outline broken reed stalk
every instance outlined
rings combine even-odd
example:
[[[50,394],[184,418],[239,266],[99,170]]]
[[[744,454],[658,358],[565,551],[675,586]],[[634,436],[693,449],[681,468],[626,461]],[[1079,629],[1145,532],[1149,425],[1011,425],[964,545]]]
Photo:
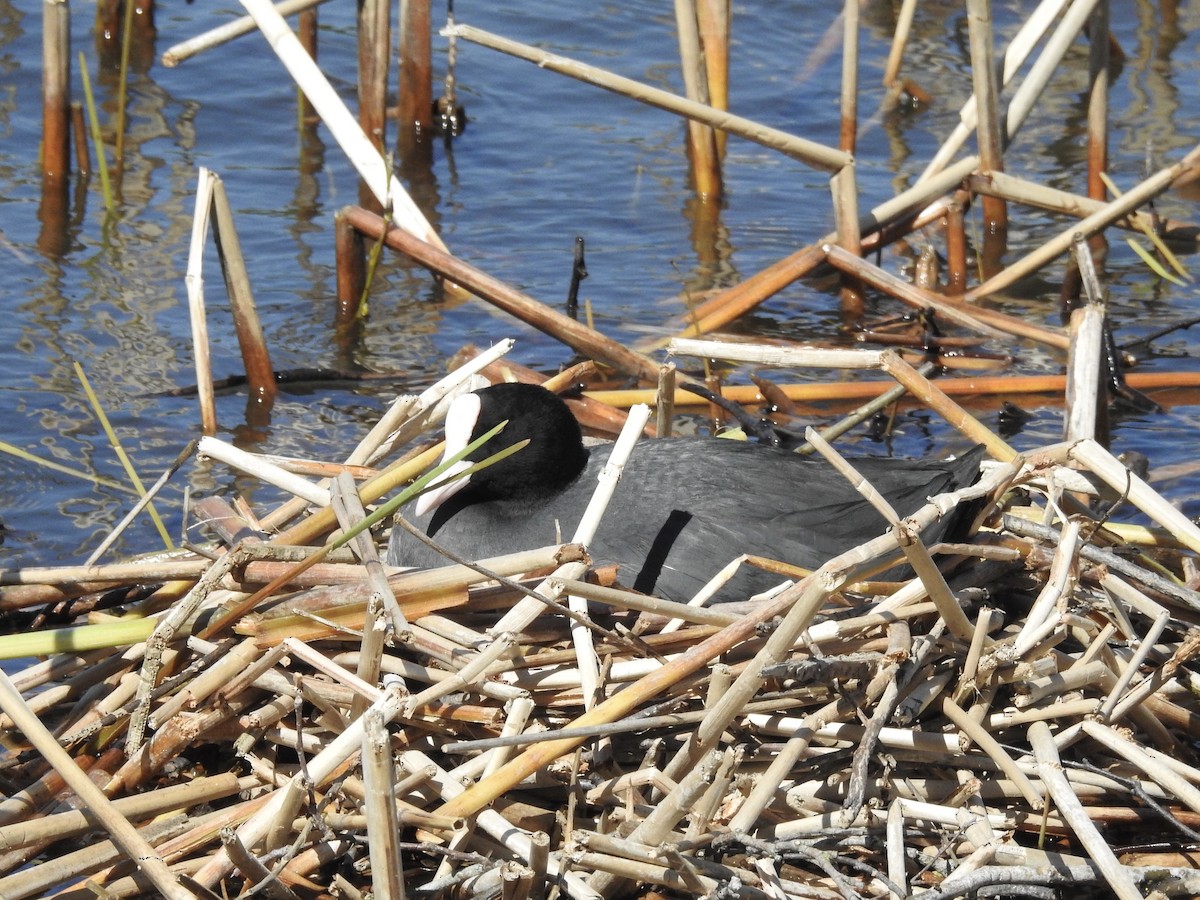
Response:
[[[395,774],[390,737],[382,717],[376,710],[368,713],[362,741],[363,779],[366,791],[367,829],[373,837],[369,851],[373,879],[373,891],[386,900],[405,900],[405,892],[403,862],[399,845],[400,823],[393,797]]]
[[[382,234],[388,247],[404,253],[443,277],[458,284],[470,292],[561,341],[586,356],[606,363],[621,371],[652,382],[657,379],[657,363],[520,292],[446,252],[399,229],[387,227],[381,217],[357,207],[348,207],[344,211],[349,222],[374,240]]]
[[[397,115],[399,138],[403,147],[417,140],[428,140],[431,135],[434,105],[432,83],[431,4],[426,0],[406,0],[399,5],[398,39],[398,56]]]
[[[831,176],[832,203],[839,245],[845,252],[858,256],[862,251],[862,237],[859,227],[857,174],[853,159],[857,137],[858,55],[859,6],[852,0],[846,0],[843,9],[843,50],[840,107],[839,148],[850,155],[852,161]],[[860,320],[865,310],[865,303],[862,286],[856,278],[844,273],[840,293],[843,314]]]
[[[217,423],[204,294],[203,259],[205,241],[208,229],[215,179],[215,175],[204,167],[199,167],[193,223],[185,281],[187,292],[192,335],[192,344],[195,360],[197,395],[200,410],[202,434],[211,436],[217,432]],[[101,158],[101,169],[105,165]]]
[[[42,142],[42,174],[44,179],[64,182],[70,172],[70,9],[68,0],[42,0],[42,55],[43,59],[42,92],[43,137]]]
[[[70,129],[74,147],[77,173],[85,177],[90,175],[92,167],[88,145],[88,133],[82,103],[78,101],[71,101],[70,106]]]
[[[1080,195],[1040,185],[1007,173],[970,174],[965,183],[971,192],[981,194],[995,194],[1010,201],[1083,219],[1104,208],[1106,203]],[[1110,223],[1123,229],[1155,232],[1159,228],[1174,239],[1196,241],[1195,230],[1181,223],[1168,220],[1156,222],[1154,215],[1134,210]]]
[[[698,24],[698,13],[695,0],[675,0],[674,8],[685,94],[689,101],[709,106],[709,94],[707,76]],[[693,189],[703,202],[719,202],[722,191],[720,162],[714,129],[694,120],[688,120],[686,124],[687,154],[689,160]]]
[[[317,6],[313,5],[300,12],[297,23],[297,39],[304,50],[315,62],[318,55],[319,21]],[[297,86],[297,134],[306,134],[318,119],[315,110],[302,89]]]
[[[1099,2],[1088,20],[1087,31],[1089,45],[1088,138],[1088,197],[1102,202],[1107,197],[1102,176],[1108,172],[1108,103],[1109,81],[1109,2]]]
[[[655,424],[656,432],[659,437],[670,437],[672,432],[672,420],[674,412],[675,380],[676,366],[672,363],[666,363],[660,367],[654,404],[656,419]]]
[[[835,172],[853,161],[849,154],[786,133],[678,96],[567,58],[546,52],[468,25],[457,24],[442,31],[443,36],[460,38],[536,64],[540,68],[560,73],[722,130],[778,151],[820,170]]]
[[[240,0],[268,42],[313,106],[381,207],[390,210],[392,219],[397,226],[444,251],[445,245],[394,174],[389,171],[385,161],[319,68],[302,46],[283,18],[267,0]]]
[[[708,89],[708,102],[714,109],[728,111],[729,86],[730,0],[697,0],[696,9],[701,48],[703,52]],[[724,160],[727,134],[718,129],[714,133],[718,161]]]
[[[1165,167],[1144,180],[1122,196],[1105,205],[1101,209],[1045,242],[1022,258],[966,293],[964,300],[971,303],[1009,287],[1068,250],[1077,232],[1087,236],[1100,232],[1119,218],[1126,215],[1166,190],[1176,181],[1200,168],[1200,145],[1196,146],[1179,162]]]
[[[246,15],[170,47],[162,54],[160,61],[164,67],[171,68],[198,54],[222,45],[234,39],[254,32],[257,28],[253,18]],[[330,0],[285,0],[274,7],[281,16],[288,16],[312,9]]]
[[[324,507],[330,504],[330,493],[328,489],[267,462],[259,456],[239,449],[228,443],[212,437],[202,437],[199,443],[199,452],[204,456],[212,458],[305,500],[309,503]]]
[[[360,302],[366,290],[367,281],[366,262],[366,246],[362,232],[346,221],[345,210],[340,210],[335,214],[333,227],[335,244],[337,310],[335,320],[339,327],[353,322],[357,316]]]
[[[899,86],[899,75],[903,60],[903,55],[911,29],[916,6],[916,0],[903,0],[896,16],[896,24],[888,57],[884,67],[882,82],[885,86],[891,88]]]
[[[212,177],[213,233],[221,265],[236,333],[252,401],[268,412],[273,405],[277,391],[274,372],[256,308],[249,278],[233,218],[232,210],[222,179],[214,173]]]
[[[1070,0],[1042,0],[1033,12],[1027,16],[1005,52],[1001,82],[1001,87],[1006,87],[1043,35]],[[959,121],[950,135],[935,154],[918,180],[918,184],[943,171],[974,132],[978,119],[976,98],[973,93],[959,112]]]
[[[1080,270],[1085,289],[1085,303],[1071,313],[1070,328],[1072,339],[1069,346],[1065,400],[1067,414],[1064,424],[1064,439],[1069,440],[1104,438],[1097,430],[1104,413],[1103,405],[1108,395],[1105,376],[1107,369],[1103,351],[1107,304],[1106,294],[1098,283],[1091,250],[1081,238],[1075,241],[1073,255]]]
[[[359,125],[366,136],[375,146],[378,153],[383,154],[387,149],[386,119],[388,74],[390,55],[390,4],[384,0],[362,0],[358,4],[357,19]]]
[[[1004,171],[1003,148],[1005,136],[1000,123],[999,106],[999,88],[993,54],[994,45],[990,0],[966,0],[971,63],[977,119],[976,131],[982,168],[986,171]],[[982,202],[986,233],[990,235],[1007,232],[1007,210],[1005,204],[992,197],[985,197]]]

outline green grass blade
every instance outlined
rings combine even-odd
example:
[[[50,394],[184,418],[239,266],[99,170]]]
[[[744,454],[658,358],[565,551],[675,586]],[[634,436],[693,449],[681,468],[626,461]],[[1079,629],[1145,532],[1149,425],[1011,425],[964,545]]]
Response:
[[[59,463],[36,456],[7,442],[0,440],[0,452],[6,452],[13,456],[55,471],[108,488],[120,491],[131,495],[136,493],[131,488],[117,481],[101,476],[68,467]]]
[[[85,56],[81,50],[79,57],[81,76],[89,122],[89,127],[94,145],[97,158],[97,166],[100,176],[101,186],[107,212],[111,215],[114,211],[114,202],[102,136]]]
[[[145,497],[146,490],[130,459],[124,450],[82,367],[77,360],[73,364],[77,375],[90,403],[130,481],[139,498]],[[159,533],[167,549],[174,549],[174,544],[153,504],[149,503],[146,509]]]

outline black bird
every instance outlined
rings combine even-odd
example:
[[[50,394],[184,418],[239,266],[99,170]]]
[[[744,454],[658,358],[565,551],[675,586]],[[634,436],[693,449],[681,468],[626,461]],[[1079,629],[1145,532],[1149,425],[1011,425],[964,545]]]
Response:
[[[638,442],[588,552],[596,565],[619,563],[619,582],[643,592],[685,602],[734,557],[744,552],[810,568],[887,530],[882,517],[826,462],[739,441],[708,438],[673,438]],[[561,398],[539,386],[506,382],[456,398],[446,419],[447,456],[506,419],[506,428],[470,457],[477,461],[527,437],[531,443],[509,457],[440,492],[429,492],[401,513],[422,532],[463,558],[480,559],[570,539],[591,497],[612,445],[585,448],[577,421]],[[952,462],[864,458],[853,462],[903,517],[914,512],[931,496],[969,484],[979,476],[980,446]],[[447,564],[444,558],[396,525],[387,551],[388,564],[423,567]],[[714,597],[718,600],[744,599],[784,580],[780,577],[743,565],[735,578]],[[959,516],[950,515],[924,532],[931,544],[950,532]]]

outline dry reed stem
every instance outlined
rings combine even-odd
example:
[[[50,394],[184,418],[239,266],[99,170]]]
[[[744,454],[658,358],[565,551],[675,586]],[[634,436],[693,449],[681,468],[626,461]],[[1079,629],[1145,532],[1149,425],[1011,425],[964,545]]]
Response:
[[[113,751],[93,765],[112,795],[171,781],[170,766],[191,747],[239,755],[251,773],[237,785],[264,790],[260,798],[172,828],[157,851],[167,863],[214,887],[235,860],[249,880],[262,876],[249,854],[294,844],[299,853],[279,877],[288,888],[330,875],[335,854],[353,855],[348,835],[370,850],[374,882],[398,893],[431,878],[459,879],[482,854],[504,863],[477,873],[476,889],[517,896],[552,884],[571,897],[597,897],[629,877],[695,894],[744,878],[751,896],[832,896],[834,880],[847,889],[864,886],[827,856],[833,841],[858,839],[857,829],[886,828],[887,849],[858,851],[908,888],[906,858],[930,830],[947,841],[946,870],[952,890],[1001,865],[1052,868],[1045,856],[1021,847],[1043,827],[1087,853],[1061,865],[1103,867],[1110,885],[1144,885],[1153,865],[1116,867],[1101,857],[1092,821],[1150,827],[1129,793],[1130,780],[1186,823],[1200,818],[1196,769],[1173,758],[1200,731],[1189,661],[1200,648],[1175,593],[1160,597],[1146,574],[1116,576],[1095,567],[1083,548],[1100,539],[1086,522],[1069,521],[1062,539],[1022,535],[997,520],[1009,556],[991,555],[990,538],[949,548],[955,554],[978,552],[1028,584],[1006,589],[1006,620],[968,608],[949,634],[954,597],[916,579],[887,596],[853,593],[850,579],[896,556],[897,535],[885,534],[845,554],[769,601],[697,609],[553,575],[542,587],[586,600],[575,608],[606,630],[581,657],[570,634],[579,621],[543,614],[518,628],[505,625],[500,591],[466,585],[485,577],[465,567],[391,575],[386,588],[412,623],[404,641],[389,647],[366,613],[384,589],[356,566],[322,564],[331,582],[285,598],[276,587],[239,631],[252,639],[180,642],[189,620],[180,603],[150,656],[162,661],[141,699],[154,737],[123,766]],[[71,655],[20,673],[20,690],[36,693],[37,714],[77,740],[109,742],[125,733],[140,649],[123,656]],[[1058,482],[1057,467],[1073,461],[1145,510],[1187,550],[1200,553],[1200,531],[1091,441],[1074,441],[1029,454],[1042,476]],[[91,578],[131,579],[188,572],[195,583],[188,604],[269,575],[261,556],[276,549],[244,542],[210,562],[76,569]],[[985,498],[1033,472],[1003,467],[915,514],[919,526],[972,497]],[[0,819],[47,808],[57,781],[32,765],[20,784],[34,793],[0,803]],[[846,355],[841,362],[886,367],[927,397],[934,394],[886,353]],[[292,529],[316,541],[337,526],[333,511],[312,511]],[[337,490],[343,527],[360,519],[353,480],[341,473]],[[1097,751],[1119,755],[1118,777],[1068,765]],[[121,854],[99,844],[58,871],[116,863]],[[553,837],[555,806],[566,796],[577,844]],[[734,866],[739,853],[759,854],[782,852],[790,868]],[[514,572],[555,564],[567,550],[554,548],[510,562]],[[410,880],[404,885],[396,835],[414,833],[423,843],[403,851]],[[409,408],[404,434],[417,440],[428,415]],[[308,830],[310,799],[322,810],[329,837]],[[64,579],[64,571],[9,573],[7,580]],[[384,673],[397,673],[414,687],[379,689]],[[238,833],[218,850],[218,828],[239,823]],[[396,802],[381,804],[379,784],[391,778]],[[241,522],[219,529],[221,542],[237,541]],[[375,548],[360,541],[355,549],[370,567]],[[671,633],[665,624],[675,618],[700,623]],[[1177,567],[1181,551],[1165,547],[1162,562]],[[643,431],[642,419],[629,418],[627,440]],[[364,498],[381,488],[378,475],[361,486]],[[37,893],[50,868],[22,888]],[[1120,734],[1100,720],[1129,721]],[[954,778],[924,778],[945,766]],[[693,344],[705,356],[725,350]],[[874,803],[887,803],[886,824]]]
[[[160,61],[164,67],[171,68],[198,54],[222,45],[236,38],[254,32],[257,27],[253,18],[246,15],[169,47],[160,57]],[[287,16],[309,10],[329,0],[285,0],[275,6],[280,15]]]
[[[657,364],[648,358],[529,297],[446,252],[399,229],[386,230],[380,217],[356,207],[348,207],[345,211],[349,220],[362,231],[376,238],[382,234],[387,245],[410,256],[420,263],[492,304],[556,338],[584,355],[609,364],[620,371],[651,381],[656,380]]]
[[[109,833],[127,857],[137,861],[139,867],[154,883],[157,890],[169,900],[188,900],[192,894],[178,885],[172,875],[150,845],[133,827],[125,817],[112,807],[110,801],[75,763],[38,719],[28,711],[23,700],[6,674],[0,671],[0,706],[37,750],[55,769],[63,779],[87,806],[90,813]]]
[[[1061,762],[1050,731],[1045,723],[1037,722],[1030,725],[1029,734],[1031,747],[1037,759],[1038,772],[1059,812],[1068,820],[1076,835],[1088,850],[1093,861],[1099,866],[1115,895],[1123,900],[1143,897],[1129,874],[1116,858],[1106,841],[1094,827],[1060,770]]]
[[[818,169],[835,172],[852,163],[851,155],[711,107],[600,69],[508,39],[468,25],[457,24],[442,30],[443,36],[460,38],[536,64],[540,68],[560,73],[705,124],[778,151]]]
[[[213,233],[224,278],[237,338],[250,393],[256,402],[269,410],[276,396],[275,375],[257,312],[243,255],[233,219],[233,214],[222,179],[218,176],[213,177]]]
[[[324,507],[330,504],[329,491],[266,461],[255,454],[244,451],[214,437],[204,436],[197,447],[201,455],[209,457],[303,499],[309,503]]]
[[[1007,86],[1012,77],[1024,62],[1042,35],[1070,0],[1042,0],[1033,12],[1027,15],[1005,53],[1001,82],[1001,86]],[[922,182],[942,171],[974,131],[977,121],[976,97],[972,95],[961,109],[959,123],[928,164],[918,181]]]
[[[1064,375],[982,375],[966,377],[942,377],[937,380],[940,391],[951,396],[971,396],[1048,394],[1047,402],[1056,403],[1065,390],[1066,379]],[[895,386],[892,382],[858,380],[833,383],[789,383],[776,385],[787,399],[798,402],[857,401],[877,396]],[[1200,375],[1188,372],[1130,372],[1125,378],[1129,385],[1140,390],[1193,389],[1200,386]],[[586,397],[618,407],[626,407],[634,403],[654,403],[656,391],[652,388],[627,389],[594,389],[586,392]],[[744,405],[765,404],[767,399],[756,385],[724,385],[721,392],[724,397]],[[674,404],[681,407],[691,407],[707,402],[683,387],[678,387],[673,398]]]
[[[390,57],[390,23],[389,19],[390,5],[379,0],[367,0],[358,4],[358,80],[359,122],[364,133],[382,155],[388,147],[386,124],[388,72]]]
[[[1075,0],[1064,12],[1058,24],[1009,102],[1005,125],[1007,141],[1013,140],[1063,59],[1092,14],[1098,0]]]
[[[215,175],[205,167],[199,167],[193,223],[185,281],[187,291],[196,373],[197,397],[200,409],[202,433],[206,435],[216,434],[217,426],[204,294],[203,257],[204,245],[209,223]]]
[[[674,6],[677,32],[680,50],[681,67],[687,99],[697,103],[709,106],[709,86],[699,28],[697,5],[693,0],[675,0]],[[719,202],[722,193],[720,162],[714,129],[690,119],[687,123],[688,158],[690,162],[693,186],[700,199],[706,202]]]
[[[1100,232],[1119,218],[1125,216],[1166,190],[1178,179],[1193,172],[1200,164],[1200,146],[1196,146],[1179,162],[1161,169],[1121,196],[1041,245],[1002,271],[967,292],[965,299],[969,302],[978,300],[1009,287],[1067,251],[1077,234],[1089,236]]]
[[[999,88],[994,58],[994,44],[992,28],[991,5],[989,0],[966,0],[971,66],[974,90],[977,140],[982,168],[986,171],[1002,171],[1005,136],[1000,123],[999,108]],[[985,196],[983,200],[984,228],[988,234],[1003,233],[1008,229],[1007,205],[995,198]]]
[[[1036,184],[1008,173],[989,172],[972,175],[965,182],[972,192],[982,194],[994,193],[1010,201],[1082,219],[1102,209],[1105,202],[1069,192]],[[1160,232],[1175,240],[1196,240],[1195,229],[1175,220],[1156,220],[1152,214],[1134,211],[1113,221],[1113,225],[1123,229],[1154,233]]]
[[[70,172],[70,6],[66,0],[42,0],[42,49],[43,77],[42,84],[43,130],[42,174],[45,179],[65,184]]]
[[[242,0],[242,4],[334,137],[381,207],[389,210],[395,224],[444,251],[446,247],[395,175],[388,171],[385,161],[309,54],[304,49],[283,18],[268,0]]]

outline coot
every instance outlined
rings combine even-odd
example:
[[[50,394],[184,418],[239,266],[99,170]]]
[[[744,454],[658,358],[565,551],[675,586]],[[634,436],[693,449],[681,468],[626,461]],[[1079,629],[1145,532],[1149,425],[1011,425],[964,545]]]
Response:
[[[595,565],[619,564],[619,582],[643,592],[686,602],[733,557],[746,552],[810,568],[887,530],[884,520],[827,462],[740,441],[708,438],[641,440],[634,450],[589,551]],[[431,538],[464,558],[479,559],[569,540],[592,495],[612,445],[585,449],[577,422],[562,399],[538,386],[505,382],[456,398],[447,417],[447,455],[506,419],[504,430],[472,455],[476,461],[527,437],[531,443],[506,459],[441,492],[428,493],[401,513]],[[982,449],[978,447],[953,462],[859,458],[854,466],[880,490],[901,517],[913,513],[931,496],[975,481]],[[397,525],[386,556],[390,565],[421,566],[446,565],[445,559]],[[745,565],[714,600],[743,599],[781,582],[781,577]],[[933,543],[954,526],[953,514],[927,530],[924,537]]]

